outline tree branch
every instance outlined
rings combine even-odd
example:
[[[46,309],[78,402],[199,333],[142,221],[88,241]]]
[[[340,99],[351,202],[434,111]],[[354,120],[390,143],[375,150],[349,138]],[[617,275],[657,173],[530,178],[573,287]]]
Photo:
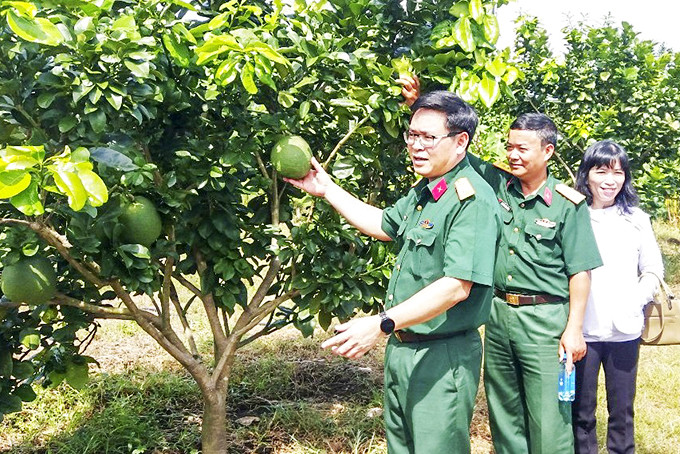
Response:
[[[174,284],[171,284],[170,289],[170,298],[178,314],[178,316],[183,327],[184,331],[183,333],[189,345],[189,348],[194,357],[198,357],[199,355],[195,341],[193,332],[186,316],[186,314],[183,310],[179,301],[179,297],[176,290]]]
[[[370,119],[370,114],[361,120],[352,128],[348,132],[337,144],[331,152],[327,159],[322,165],[325,170],[338,152],[355,132],[367,121]]]
[[[222,327],[215,303],[212,294],[204,294],[201,298],[215,342],[216,358],[220,356],[226,345],[227,339]],[[207,271],[207,264],[201,252],[195,249],[194,254],[199,275],[201,276]]]
[[[255,155],[258,166],[258,167],[260,171],[264,177],[271,180],[273,178],[267,172],[266,167],[258,150],[255,150]]]
[[[72,246],[66,237],[61,235],[45,224],[17,219],[11,218],[0,219],[0,225],[9,225],[22,226],[30,229],[35,232],[49,244],[55,248],[63,258],[87,280],[100,288],[110,284],[96,276],[100,271],[99,266],[94,263],[82,263],[75,259],[70,253]]]
[[[63,294],[57,293],[53,299],[42,304],[53,306],[60,305],[74,307],[94,315],[98,318],[107,319],[134,320],[133,316],[127,309],[101,306],[86,303]],[[0,301],[0,308],[18,308],[23,306],[30,307],[27,303],[4,301]]]

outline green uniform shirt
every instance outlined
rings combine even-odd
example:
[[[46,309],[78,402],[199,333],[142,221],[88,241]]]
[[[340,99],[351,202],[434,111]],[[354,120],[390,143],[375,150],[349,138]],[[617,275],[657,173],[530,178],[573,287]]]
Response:
[[[477,157],[470,156],[471,163],[496,192],[501,210],[502,230],[494,276],[495,287],[505,292],[528,294],[548,294],[569,299],[569,277],[579,272],[599,267],[602,263],[592,229],[587,205],[582,201],[575,203],[558,193],[555,188],[560,182],[549,174],[546,183],[534,194],[525,198],[520,181],[511,174],[483,161]]]
[[[489,314],[492,293],[494,260],[499,231],[499,209],[492,189],[470,165],[468,159],[464,158],[449,172],[429,183],[425,178],[419,182],[393,206],[384,210],[382,225],[384,232],[397,242],[400,251],[387,289],[386,308],[397,305],[428,285],[445,276],[474,282],[469,297],[442,314],[424,323],[412,326],[407,330],[420,334],[448,334],[475,328],[486,322]]]

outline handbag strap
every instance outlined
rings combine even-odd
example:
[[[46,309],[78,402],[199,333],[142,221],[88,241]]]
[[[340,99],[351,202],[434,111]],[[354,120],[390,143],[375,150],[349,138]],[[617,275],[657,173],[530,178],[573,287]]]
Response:
[[[661,276],[654,272],[646,271],[639,276],[639,279],[641,279],[646,275],[650,275],[655,277],[658,281],[660,285],[660,291],[666,295],[665,301],[666,299],[668,307],[669,312],[672,308],[672,301],[675,297],[669,286],[666,283]],[[643,341],[647,343],[652,343],[659,339],[663,333],[665,325],[665,321],[664,314],[665,311],[663,307],[661,307],[659,313],[660,328],[658,334],[652,338],[643,338]]]
[[[644,271],[639,277],[639,281],[646,275],[652,275],[657,279],[667,296],[668,304],[668,309],[671,310],[672,308],[672,300],[675,299],[675,295],[670,288],[663,278],[656,273],[651,271]]]

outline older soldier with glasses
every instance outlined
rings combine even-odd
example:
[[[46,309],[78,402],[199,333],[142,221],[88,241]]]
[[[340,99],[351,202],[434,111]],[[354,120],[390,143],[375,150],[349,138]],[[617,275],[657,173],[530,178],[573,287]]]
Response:
[[[477,116],[472,107],[450,92],[440,91],[424,95],[413,105],[409,131],[404,135],[414,171],[423,178],[396,204],[383,210],[363,203],[339,187],[314,159],[314,168],[303,180],[287,181],[311,194],[325,198],[337,211],[362,232],[385,241],[397,241],[399,252],[388,287],[385,310],[378,315],[354,319],[336,327],[338,334],[324,342],[321,346],[347,358],[358,358],[371,349],[382,338],[388,336],[385,358],[385,419],[389,453],[470,453],[470,426],[480,375],[482,348],[478,327],[486,321],[491,303],[494,257],[500,224],[498,204],[492,190],[470,166],[465,152],[478,124]]]

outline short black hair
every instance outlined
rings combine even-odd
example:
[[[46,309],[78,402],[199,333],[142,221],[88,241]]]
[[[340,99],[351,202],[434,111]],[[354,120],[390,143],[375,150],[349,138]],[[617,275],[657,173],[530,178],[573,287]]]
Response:
[[[524,113],[518,117],[511,125],[509,130],[528,130],[535,131],[541,141],[541,145],[544,146],[551,143],[556,148],[558,131],[556,126],[552,120],[547,115],[540,113]]]
[[[617,143],[611,140],[603,140],[593,144],[587,148],[578,169],[576,179],[576,189],[586,195],[587,204],[592,204],[593,196],[588,184],[589,171],[594,167],[613,167],[614,163],[618,160],[625,175],[625,181],[620,191],[615,198],[615,203],[624,213],[630,213],[632,207],[637,206],[639,202],[638,196],[632,184],[632,175],[631,175],[629,158],[624,148]]]
[[[411,107],[411,118],[420,109],[428,109],[443,112],[446,116],[446,126],[449,133],[456,132],[466,132],[469,137],[468,146],[474,136],[478,123],[478,117],[476,112],[473,107],[451,92],[444,90],[436,90],[424,94],[419,97]]]

